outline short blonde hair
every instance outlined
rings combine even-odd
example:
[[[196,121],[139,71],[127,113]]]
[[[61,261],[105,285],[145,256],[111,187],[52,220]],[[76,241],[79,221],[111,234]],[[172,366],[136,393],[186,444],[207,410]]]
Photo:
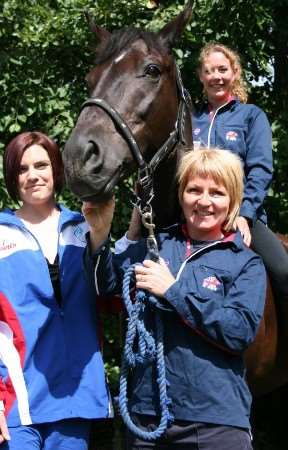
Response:
[[[179,184],[178,189],[178,196],[180,204],[182,206],[183,194],[186,186],[190,178],[199,176],[205,178],[210,177],[218,184],[224,186],[228,193],[230,200],[229,209],[226,221],[223,227],[223,231],[230,231],[233,227],[234,222],[239,213],[243,195],[243,178],[244,176],[241,162],[239,157],[228,150],[224,150],[217,148],[202,148],[198,150],[189,150],[184,155],[180,163],[177,174]]]
[[[231,94],[237,96],[242,103],[247,103],[248,96],[246,84],[243,77],[242,68],[239,56],[237,52],[226,46],[220,43],[214,42],[213,41],[208,43],[201,49],[198,61],[198,73],[200,73],[205,60],[211,53],[217,52],[221,52],[230,62],[232,69],[236,75],[232,88]]]

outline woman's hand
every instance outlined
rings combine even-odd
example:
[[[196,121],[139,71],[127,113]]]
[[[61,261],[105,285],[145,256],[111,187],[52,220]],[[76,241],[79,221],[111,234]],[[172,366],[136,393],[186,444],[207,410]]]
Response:
[[[154,262],[150,260],[145,260],[142,265],[138,265],[135,267],[136,281],[136,286],[137,288],[146,290],[159,297],[164,297],[165,293],[175,281],[175,279],[168,268],[164,260],[160,257],[160,262]]]
[[[127,239],[134,241],[137,241],[142,238],[141,233],[141,219],[140,214],[137,208],[135,206],[132,211],[132,213],[128,230],[126,234]]]
[[[240,216],[236,218],[235,222],[236,228],[238,228],[243,238],[244,243],[249,247],[250,247],[251,243],[251,234],[249,226],[248,221],[245,217],[241,216]]]
[[[82,212],[89,226],[90,230],[90,239],[92,251],[95,251],[107,238],[109,234],[114,213],[115,205],[115,201],[114,197],[106,202],[101,203],[83,202],[82,208]]]
[[[0,411],[0,444],[7,440],[10,440],[10,436],[8,430],[6,419],[4,413],[4,411]]]

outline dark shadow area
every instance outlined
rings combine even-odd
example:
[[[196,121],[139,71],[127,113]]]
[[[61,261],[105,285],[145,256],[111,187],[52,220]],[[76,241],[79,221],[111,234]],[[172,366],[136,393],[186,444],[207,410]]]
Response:
[[[120,417],[117,417],[113,420],[109,419],[103,420],[97,420],[93,421],[91,433],[90,440],[89,450],[124,450],[124,428]]]
[[[254,400],[252,408],[252,421],[254,440],[254,450],[288,450],[287,419],[288,389],[288,384],[271,393]]]

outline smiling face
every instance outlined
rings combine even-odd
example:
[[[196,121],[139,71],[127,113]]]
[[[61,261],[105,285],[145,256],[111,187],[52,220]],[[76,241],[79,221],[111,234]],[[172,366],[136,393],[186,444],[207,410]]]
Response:
[[[183,192],[181,205],[187,225],[188,233],[191,238],[198,240],[214,240],[223,238],[223,226],[226,221],[229,211],[230,200],[229,195],[225,187],[216,183],[211,177],[205,177],[195,176],[189,178]]]
[[[232,95],[233,85],[237,71],[233,68],[229,59],[221,51],[213,51],[206,56],[201,66],[199,73],[199,77],[207,96],[209,102],[214,106],[218,107],[227,102],[231,93]]]
[[[36,205],[44,205],[54,199],[54,184],[52,166],[47,152],[42,146],[35,144],[26,149],[23,154],[20,165],[18,180],[18,191],[19,197],[23,204]]]

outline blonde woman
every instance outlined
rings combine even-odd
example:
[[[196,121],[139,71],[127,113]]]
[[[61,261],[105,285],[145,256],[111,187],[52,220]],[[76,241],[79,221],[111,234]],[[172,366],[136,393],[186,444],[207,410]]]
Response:
[[[216,149],[203,149],[185,154],[179,169],[179,198],[185,220],[158,234],[157,238],[161,259],[159,264],[148,259],[145,239],[128,246],[124,252],[112,257],[108,241],[103,245],[103,239],[107,238],[110,229],[112,201],[109,207],[85,205],[85,215],[90,224],[92,249],[95,253],[96,270],[86,265],[91,278],[95,278],[100,294],[116,291],[125,269],[135,262],[143,263],[136,266],[136,286],[158,297],[158,305],[161,309],[164,329],[164,349],[168,395],[172,402],[170,411],[175,420],[162,437],[155,442],[146,442],[127,432],[128,449],[136,450],[153,448],[157,449],[252,450],[249,420],[251,397],[245,378],[243,352],[254,339],[263,313],[266,276],[260,257],[244,244],[240,232],[234,229],[242,199],[243,185],[243,172],[239,158],[228,151]],[[151,362],[137,368],[132,376],[129,403],[133,420],[140,428],[154,430],[159,423],[159,407],[155,368]],[[147,303],[143,316],[146,328],[154,333],[154,307]],[[165,304],[171,308],[168,312]]]
[[[203,87],[205,101],[197,108],[193,115],[193,139],[195,148],[216,146],[231,151],[239,156],[242,162],[244,173],[244,193],[239,215],[236,222],[246,245],[252,245],[255,251],[261,255],[265,265],[271,276],[273,285],[282,298],[288,301],[288,256],[282,245],[275,235],[267,226],[267,217],[263,205],[272,177],[272,144],[271,129],[265,113],[255,105],[247,103],[248,94],[243,77],[239,55],[227,46],[219,43],[212,42],[205,45],[200,52],[198,68],[198,75]]]

